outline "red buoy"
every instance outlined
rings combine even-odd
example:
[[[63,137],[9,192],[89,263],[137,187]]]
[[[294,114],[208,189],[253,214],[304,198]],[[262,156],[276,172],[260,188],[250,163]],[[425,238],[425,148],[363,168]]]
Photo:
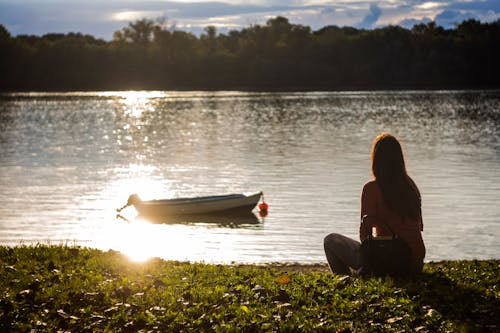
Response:
[[[264,200],[264,195],[262,192],[262,204],[261,202],[258,206],[259,210],[259,215],[262,217],[266,217],[268,214],[268,210],[269,206],[268,205]]]

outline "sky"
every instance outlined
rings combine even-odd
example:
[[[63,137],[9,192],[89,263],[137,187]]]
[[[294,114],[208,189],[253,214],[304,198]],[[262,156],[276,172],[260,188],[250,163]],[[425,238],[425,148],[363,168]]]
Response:
[[[230,30],[240,30],[251,25],[263,24],[272,17],[281,16],[288,18],[291,23],[305,25],[317,30],[327,25],[347,26],[370,29],[391,25],[399,25],[410,29],[415,24],[433,21],[446,28],[452,28],[463,20],[472,18],[484,22],[491,22],[500,19],[500,0],[345,0],[193,0],[141,0],[137,1],[99,0],[0,0],[0,23],[13,35],[25,34],[42,35],[48,33],[61,33],[78,32],[111,41],[114,32],[127,26],[129,22],[145,18],[154,20],[162,19],[166,27],[184,30],[199,34],[208,26],[215,26],[218,32],[224,33]]]

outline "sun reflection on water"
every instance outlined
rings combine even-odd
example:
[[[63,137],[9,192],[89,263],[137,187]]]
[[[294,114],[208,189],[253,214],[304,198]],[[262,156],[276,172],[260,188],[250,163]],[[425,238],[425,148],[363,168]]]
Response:
[[[152,102],[155,99],[169,97],[165,92],[155,91],[124,91],[122,92],[104,92],[98,95],[105,97],[116,97],[121,105],[121,109],[123,110],[124,114],[129,115],[133,117],[138,118],[145,112],[155,112],[156,108]]]
[[[169,260],[209,262],[217,263],[222,262],[230,262],[243,250],[242,245],[250,241],[245,233],[253,233],[252,229],[237,230],[206,224],[160,224],[152,223],[146,220],[135,219],[130,221],[117,221],[108,224],[102,231],[100,237],[94,239],[93,246],[104,249],[111,249],[121,252],[135,262],[142,262],[154,257],[158,257]]]
[[[162,98],[170,96],[164,91],[137,91],[131,90],[129,91],[107,91],[99,92],[98,91],[97,96],[102,97],[108,97],[129,98]]]
[[[158,243],[154,237],[157,237],[157,233],[151,232],[149,223],[144,222],[134,221],[114,230],[119,232],[113,234],[118,243],[114,245],[118,250],[127,255],[132,261],[144,261],[150,258],[154,252],[154,244]]]

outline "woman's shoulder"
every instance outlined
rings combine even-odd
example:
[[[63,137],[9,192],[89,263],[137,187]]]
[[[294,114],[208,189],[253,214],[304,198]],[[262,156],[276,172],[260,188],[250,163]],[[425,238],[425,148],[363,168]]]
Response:
[[[378,182],[377,184],[376,180],[371,180],[367,182],[366,182],[363,187],[363,191],[378,191],[379,189]]]
[[[366,182],[363,187],[362,194],[364,197],[371,198],[375,198],[380,196],[381,192],[378,184],[375,180],[371,180],[367,182]]]

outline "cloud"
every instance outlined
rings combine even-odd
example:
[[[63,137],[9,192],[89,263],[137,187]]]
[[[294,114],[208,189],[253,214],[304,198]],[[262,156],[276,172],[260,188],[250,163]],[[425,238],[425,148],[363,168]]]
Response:
[[[461,0],[459,1],[453,1],[449,2],[447,8],[451,10],[458,10],[472,12],[481,12],[492,11],[500,14],[500,1],[496,0]]]
[[[111,19],[117,21],[123,21],[128,22],[132,21],[139,20],[146,17],[150,18],[153,17],[161,17],[165,15],[165,12],[159,11],[121,11],[115,13],[111,15]]]
[[[415,8],[420,9],[427,10],[437,8],[439,8],[447,5],[446,3],[434,2],[425,2],[415,6]]]
[[[445,10],[439,14],[435,17],[435,21],[439,26],[448,27],[452,27],[457,25],[461,22],[468,19],[473,18],[473,17],[474,16],[469,13],[462,13],[459,11],[449,10]]]
[[[327,7],[322,7],[320,11],[321,14],[324,15],[328,15],[335,14],[336,10],[334,7],[329,6]]]
[[[376,4],[370,4],[369,11],[369,13],[364,17],[362,21],[357,24],[357,27],[360,28],[366,29],[373,28],[374,24],[377,22],[380,17],[382,13],[382,11],[378,5]]]
[[[500,19],[500,1],[496,0],[469,0],[467,1],[454,1],[447,4],[442,11],[437,14],[434,19],[438,25],[448,28],[453,28],[461,22],[470,19],[475,19],[484,22],[490,22]]]
[[[428,17],[423,17],[425,18],[419,19],[412,18],[401,20],[403,21],[398,22],[398,26],[399,25],[408,29],[410,29],[414,26],[420,24],[426,24],[434,20]]]
[[[435,20],[437,24],[450,28],[455,26],[462,21],[468,19],[475,19],[484,22],[490,22],[500,19],[500,0],[474,0],[462,1],[458,1],[450,2],[446,8],[435,17]]]

